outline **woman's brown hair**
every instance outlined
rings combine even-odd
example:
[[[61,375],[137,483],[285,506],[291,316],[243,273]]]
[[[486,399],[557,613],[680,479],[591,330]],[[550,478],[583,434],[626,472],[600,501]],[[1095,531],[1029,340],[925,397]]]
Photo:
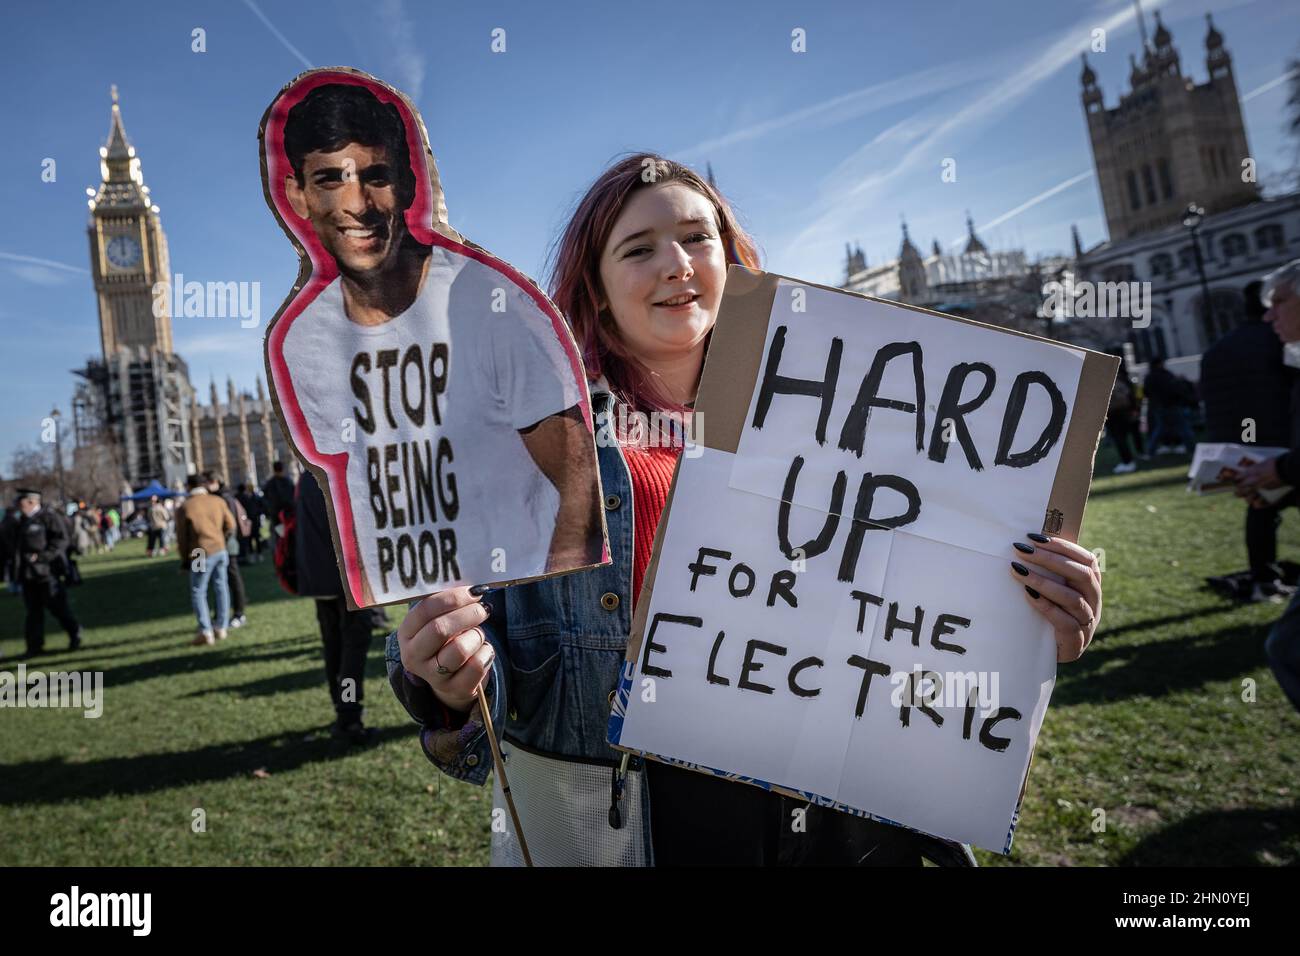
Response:
[[[604,374],[616,399],[632,408],[647,411],[680,411],[684,407],[668,398],[648,368],[631,353],[621,339],[611,316],[599,306],[605,297],[600,278],[600,259],[615,223],[630,197],[638,190],[671,182],[683,183],[706,197],[713,205],[728,263],[759,269],[759,255],[753,239],[743,230],[729,204],[713,186],[685,165],[648,153],[636,153],[619,160],[597,178],[577,205],[551,256],[550,296],[570,324],[582,354],[588,376],[594,380]]]

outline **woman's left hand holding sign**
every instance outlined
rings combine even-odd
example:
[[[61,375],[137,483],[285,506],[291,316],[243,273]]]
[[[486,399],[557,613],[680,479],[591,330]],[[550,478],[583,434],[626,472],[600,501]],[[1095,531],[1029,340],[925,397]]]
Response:
[[[1101,574],[1097,557],[1079,545],[1064,539],[1030,532],[1027,536],[1032,543],[1016,542],[1012,545],[1019,554],[1011,563],[1010,572],[1023,586],[1026,600],[1053,625],[1057,649],[1057,660],[1062,663],[1078,660],[1091,641],[1100,621],[1102,602]]]

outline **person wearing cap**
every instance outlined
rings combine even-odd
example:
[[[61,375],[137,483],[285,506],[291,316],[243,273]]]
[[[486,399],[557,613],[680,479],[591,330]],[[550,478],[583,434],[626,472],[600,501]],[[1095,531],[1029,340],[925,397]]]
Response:
[[[67,525],[57,514],[42,507],[40,491],[35,489],[18,489],[18,507],[20,516],[10,529],[11,539],[5,550],[11,562],[11,574],[21,587],[26,611],[25,626],[26,656],[31,657],[44,652],[45,610],[49,611],[69,635],[69,650],[77,650],[82,644],[81,628],[70,608],[67,591],[58,574],[65,561],[68,542]]]

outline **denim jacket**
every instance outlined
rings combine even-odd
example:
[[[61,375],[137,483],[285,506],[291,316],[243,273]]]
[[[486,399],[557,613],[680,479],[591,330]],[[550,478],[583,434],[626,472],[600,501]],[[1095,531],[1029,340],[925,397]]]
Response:
[[[630,474],[617,441],[596,441],[612,561],[610,565],[492,591],[485,597],[493,611],[482,627],[496,653],[486,688],[494,729],[512,743],[542,756],[616,766],[623,755],[607,744],[607,728],[631,630],[634,515]],[[404,670],[395,632],[386,641],[386,660],[390,685],[419,727],[422,749],[435,766],[452,777],[483,786],[493,763],[490,745],[476,711],[459,720],[438,702],[426,682]],[[974,859],[967,846],[914,834],[930,848],[926,856],[942,865],[974,866]],[[592,409],[600,439],[602,415],[613,413],[612,396],[603,381],[591,385]],[[648,786],[640,790],[645,804],[642,831],[646,859],[651,860]]]
[[[612,695],[618,684],[631,627],[634,517],[630,474],[617,441],[596,442],[612,562],[605,566],[500,589],[485,596],[493,612],[481,627],[497,653],[485,688],[497,734],[534,753],[614,766],[623,756],[606,743]],[[493,761],[485,730],[474,711],[462,725],[436,699],[426,683],[403,669],[396,633],[387,638],[386,657],[390,686],[421,729],[421,743],[427,757],[447,775],[479,785],[485,782]],[[599,429],[599,416],[611,409],[612,397],[603,383],[592,383],[592,409]]]

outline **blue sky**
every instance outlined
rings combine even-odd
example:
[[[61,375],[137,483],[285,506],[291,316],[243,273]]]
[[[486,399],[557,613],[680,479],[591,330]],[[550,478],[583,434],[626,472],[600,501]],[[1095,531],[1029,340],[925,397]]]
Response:
[[[86,188],[99,182],[97,150],[108,134],[110,83],[119,86],[124,120],[169,239],[172,270],[198,281],[260,281],[262,324],[246,330],[237,319],[174,318],[174,339],[203,395],[211,377],[250,388],[261,367],[261,334],[297,274],[297,257],[264,203],[258,165],[257,122],[277,90],[307,66],[357,66],[405,90],[422,111],[440,167],[452,224],[471,239],[539,278],[550,246],[584,188],[612,158],[628,150],[653,149],[703,168],[706,159],[762,247],[766,268],[817,282],[839,281],[845,241],[859,242],[873,264],[896,255],[901,214],[920,243],[958,241],[968,208],[990,247],[1066,252],[1072,222],[1089,245],[1105,236],[1079,97],[1079,59],[1097,27],[1106,29],[1106,53],[1089,55],[1110,106],[1117,100],[1139,39],[1130,0],[868,3],[701,3],[689,5],[302,0],[146,2],[26,4],[10,12],[0,46],[9,146],[0,155],[9,220],[24,227],[0,237],[0,322],[6,342],[0,422],[0,475],[16,447],[37,443],[41,420],[56,403],[67,412],[75,368],[100,349],[95,303],[88,268]],[[1248,136],[1265,186],[1279,181],[1295,154],[1284,117],[1286,60],[1300,51],[1292,2],[1285,0],[1145,0],[1147,18],[1159,6],[1189,74],[1203,82],[1206,9],[1226,39],[1245,106]],[[41,181],[42,160],[57,160],[57,181]],[[793,29],[806,30],[806,53],[791,52]],[[506,52],[490,51],[493,29],[505,29]],[[956,159],[956,182],[940,181],[945,158]],[[191,51],[195,27],[206,30],[206,53]]]

